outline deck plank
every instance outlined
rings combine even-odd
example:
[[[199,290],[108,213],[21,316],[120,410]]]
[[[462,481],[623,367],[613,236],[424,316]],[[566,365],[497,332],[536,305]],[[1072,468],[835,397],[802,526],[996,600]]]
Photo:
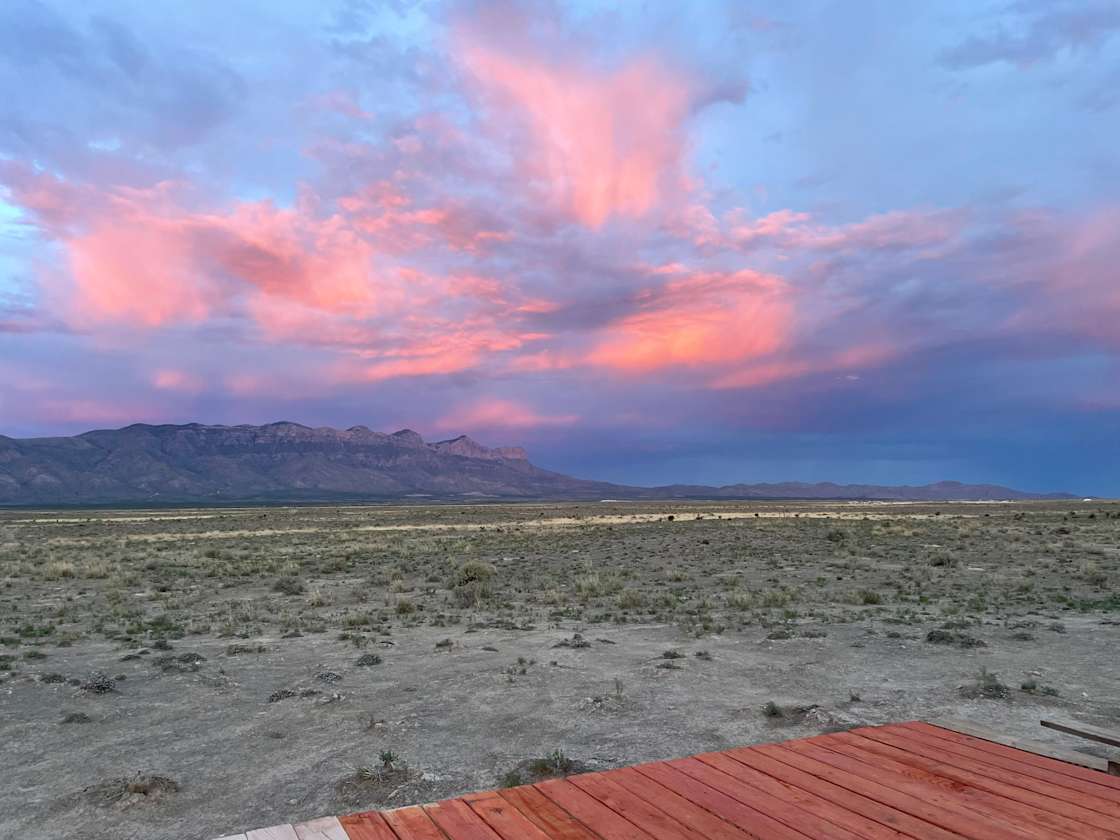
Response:
[[[315,819],[292,826],[299,840],[351,840],[336,817],[331,816]]]
[[[1082,840],[1109,840],[1113,835],[1076,819],[1072,819],[1033,800],[1029,791],[1020,791],[1012,786],[998,783],[980,784],[978,779],[966,773],[959,773],[948,765],[869,739],[854,737],[856,743],[845,741],[843,750],[845,754],[933,787],[947,787],[961,797],[967,807],[992,819],[1022,826],[1021,830],[1043,840],[1055,836],[1073,837]]]
[[[601,840],[600,836],[589,829],[564,809],[532,786],[521,786],[500,791],[499,795],[517,808],[529,820],[554,840]]]
[[[949,831],[972,840],[1005,840],[1023,835],[981,819],[980,815],[973,815],[966,811],[962,813],[958,802],[948,801],[945,795],[918,785],[910,784],[887,773],[873,773],[871,778],[833,760],[843,758],[820,747],[811,746],[802,749],[796,741],[756,748],[769,756],[805,770],[810,773]],[[851,760],[849,764],[859,766],[859,762]]]
[[[917,742],[888,733],[869,732],[852,736],[862,740],[861,746],[879,756],[922,767],[935,774],[975,789],[1031,806],[1039,810],[1068,817],[1086,826],[1095,826],[1111,831],[1113,826],[1120,824],[1120,809],[1106,800],[1079,794],[1072,791],[1048,789],[1051,795],[1040,792],[1037,782],[1030,777],[1017,775],[1009,771],[996,778],[984,772],[984,765],[947,753],[937,751]],[[898,752],[871,748],[872,744],[882,744]]]
[[[644,776],[633,767],[626,767],[611,773],[612,780],[643,800],[660,809],[710,840],[749,840],[752,836],[736,826],[649,777]]]
[[[651,835],[641,829],[566,779],[557,779],[539,783],[534,786],[551,800],[567,811],[605,840],[651,840]]]
[[[660,762],[652,764],[638,765],[633,769],[676,791],[692,802],[733,824],[753,837],[780,840],[801,840],[807,836],[793,829],[764,812],[760,811],[684,772],[671,762]]]
[[[390,826],[400,840],[447,840],[446,836],[432,821],[423,809],[419,806],[410,806],[383,812],[386,823]]]
[[[1003,755],[1018,754],[1020,760],[1035,762],[1031,759],[1040,759],[1039,766],[1049,766],[1053,763],[1071,765],[1071,770],[1079,769],[1090,773],[1074,772],[1081,778],[1100,774],[1120,788],[1120,779],[1108,775],[1109,761],[1097,757],[1037,742],[996,733],[971,722],[952,719],[938,719],[930,722],[913,722],[913,724],[938,737],[974,745],[980,748],[991,748]]]
[[[486,792],[481,794],[464,796],[462,800],[504,840],[551,840],[550,836],[528,818],[515,806],[494,792]]]
[[[1061,769],[1053,769],[1002,755],[996,752],[979,748],[967,743],[937,737],[924,729],[909,723],[884,727],[890,731],[919,739],[946,752],[965,756],[987,765],[1029,776],[1056,787],[1063,787],[1120,802],[1120,790],[1085,779]]]
[[[1044,719],[1040,721],[1041,726],[1089,740],[1095,741],[1114,747],[1120,747],[1120,733],[1110,731],[1086,724],[1077,723],[1073,724]]]
[[[941,782],[931,773],[916,779],[905,765],[889,765],[885,762],[866,762],[862,755],[853,756],[844,752],[843,748],[832,749],[836,741],[823,742],[822,737],[782,745],[788,749],[806,755],[854,777],[858,777],[919,801],[923,809],[934,809],[931,813],[937,813],[943,824],[975,840],[1008,840],[1012,838],[1040,838],[1038,832],[1027,825],[1015,825],[1000,814],[993,815],[983,801],[978,801],[975,793],[965,785]]]
[[[810,837],[827,837],[839,840],[860,840],[858,835],[812,813],[759,789],[752,787],[699,757],[673,761],[668,763],[721,792],[773,817],[790,828]]]
[[[694,840],[695,836],[686,825],[612,780],[613,774],[591,773],[571,777],[570,782],[597,799],[610,809],[658,840]]]
[[[379,812],[371,811],[347,815],[339,818],[340,823],[351,840],[398,840],[397,836],[388,825]]]
[[[819,777],[801,768],[775,759],[754,748],[742,748],[729,751],[729,756],[774,778],[827,801],[846,811],[857,814],[885,827],[897,829],[906,836],[923,840],[961,840],[962,836],[883,803]]]
[[[904,836],[898,831],[843,808],[789,784],[785,783],[739,761],[725,753],[711,753],[695,756],[700,760],[711,765],[748,785],[809,813],[867,840],[898,840]]]
[[[453,840],[503,840],[500,836],[477,814],[464,801],[454,799],[423,806],[424,810],[436,825]]]
[[[1045,789],[1047,795],[1084,804],[1094,810],[1120,818],[1120,791],[1086,782],[1078,778],[1028,764],[1013,762],[983,751],[962,745],[937,739],[906,727],[882,726],[883,734],[902,738],[942,757],[949,763],[970,769],[978,773],[1031,790]],[[870,728],[866,736],[873,737]]]
[[[293,828],[290,824],[282,824],[265,828],[252,830],[245,833],[247,840],[299,840]]]

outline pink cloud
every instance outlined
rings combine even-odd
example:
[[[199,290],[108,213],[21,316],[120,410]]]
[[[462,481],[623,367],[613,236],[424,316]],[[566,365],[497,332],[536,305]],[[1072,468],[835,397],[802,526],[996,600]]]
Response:
[[[151,381],[153,386],[159,390],[189,393],[197,393],[203,391],[206,386],[206,381],[201,377],[185,371],[174,369],[162,369],[153,373]]]
[[[1023,322],[1033,321],[1052,326],[1064,322],[1077,331],[1114,347],[1120,347],[1120,283],[1117,279],[1117,266],[1120,262],[1120,206],[1103,207],[1064,226],[1048,221],[1045,226],[1058,229],[1059,240],[1051,250],[1052,261],[1046,271],[1045,303],[1022,314],[1019,320]]]
[[[782,278],[747,270],[731,273],[697,273],[646,291],[639,299],[639,310],[605,327],[601,340],[586,358],[589,363],[632,373],[644,373],[664,368],[718,365],[742,361],[770,354],[782,347],[789,337],[794,311],[789,287]]]
[[[85,327],[117,323],[151,328],[244,313],[258,319],[268,334],[292,337],[291,326],[313,320],[295,310],[299,308],[356,319],[389,316],[481,297],[458,277],[442,278],[399,264],[397,255],[412,251],[449,249],[477,254],[506,235],[487,227],[485,214],[450,205],[443,208],[414,208],[408,196],[385,183],[339,200],[336,212],[321,213],[320,199],[306,189],[296,206],[282,209],[271,202],[236,202],[222,212],[193,209],[191,193],[183,185],[166,182],[144,189],[118,187],[104,192],[70,184],[46,174],[8,167],[3,174],[13,196],[62,247],[67,270],[43,278],[51,302],[70,322]],[[505,298],[540,310],[544,303],[512,291]],[[502,291],[487,291],[493,304]]]
[[[761,361],[717,377],[709,383],[710,387],[718,389],[744,389],[764,386],[772,383],[814,374],[831,373],[857,375],[857,371],[881,365],[899,356],[901,348],[885,343],[869,343],[830,352],[818,357],[804,356]]]
[[[666,194],[679,190],[684,182],[685,123],[698,96],[690,82],[653,57],[637,58],[611,71],[580,65],[568,55],[563,62],[505,47],[495,47],[476,30],[462,30],[457,41],[458,58],[487,101],[490,115],[506,125],[511,121],[528,136],[524,140],[517,136],[511,141],[516,161],[523,175],[544,192],[551,205],[586,226],[596,229],[612,217],[640,217],[655,207]]]
[[[314,217],[297,208],[279,209],[270,202],[241,202],[225,213],[203,213],[184,206],[185,192],[180,185],[164,182],[148,189],[118,188],[104,194],[69,185],[47,175],[32,175],[19,196],[50,234],[62,242],[69,271],[61,284],[56,276],[52,290],[55,302],[75,323],[122,322],[148,327],[202,320],[214,314],[226,314],[236,299],[257,294],[280,297],[323,311],[375,312],[380,300],[375,250],[338,216]]]
[[[815,220],[810,213],[785,208],[752,218],[741,208],[734,208],[718,218],[707,206],[692,203],[677,214],[668,227],[673,233],[701,249],[734,249],[751,250],[762,247],[778,248],[792,253],[905,251],[910,250],[932,253],[956,241],[967,224],[967,214],[962,210],[916,209],[875,214],[856,222],[832,225]]]
[[[401,377],[430,376],[457,373],[474,367],[481,358],[477,352],[465,348],[442,350],[428,353],[381,360],[362,365],[352,375],[358,380],[372,382]]]
[[[579,422],[579,416],[574,414],[546,415],[541,413],[521,402],[502,399],[486,399],[458,408],[438,421],[435,426],[440,429],[453,430],[481,430],[497,428],[518,429],[563,426],[568,426]]]

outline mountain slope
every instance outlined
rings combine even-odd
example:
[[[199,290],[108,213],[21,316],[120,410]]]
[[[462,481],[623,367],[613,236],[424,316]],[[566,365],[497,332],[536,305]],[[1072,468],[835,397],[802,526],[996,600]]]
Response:
[[[0,504],[65,504],[155,501],[197,501],[359,498],[399,498],[411,495],[529,497],[564,496],[593,497],[611,485],[580,481],[534,467],[519,448],[490,450],[465,437],[429,444],[411,429],[385,435],[360,426],[344,430],[317,428],[282,422],[261,426],[152,426],[139,424],[116,430],[95,431],[69,438],[13,439],[0,437]]]
[[[115,430],[98,430],[71,437],[16,439],[0,436],[0,505],[22,505],[389,499],[414,497],[463,498],[670,499],[674,498],[911,499],[915,500],[1069,498],[1061,494],[1041,496],[988,485],[964,485],[950,481],[921,487],[784,483],[714,487],[688,485],[642,488],[572,478],[534,466],[520,447],[486,448],[465,436],[429,444],[411,429],[384,435],[362,426],[341,430],[281,422],[263,426],[159,425],[138,424]]]

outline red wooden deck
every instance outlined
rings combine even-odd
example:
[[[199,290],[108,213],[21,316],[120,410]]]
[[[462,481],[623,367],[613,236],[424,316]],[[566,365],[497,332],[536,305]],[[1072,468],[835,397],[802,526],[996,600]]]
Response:
[[[835,838],[841,840],[892,838],[1007,840],[1011,838],[1120,839],[1120,777],[924,723],[916,722],[860,729],[794,741],[743,748],[577,776],[508,789],[478,793],[427,805],[361,813],[234,835],[233,840],[692,840],[703,837],[715,840]]]

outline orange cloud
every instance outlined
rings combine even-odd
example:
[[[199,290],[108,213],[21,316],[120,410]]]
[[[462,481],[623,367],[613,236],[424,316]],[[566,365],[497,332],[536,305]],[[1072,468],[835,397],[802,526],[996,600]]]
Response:
[[[544,415],[521,402],[499,399],[487,399],[458,409],[437,422],[437,428],[454,430],[500,428],[530,428],[573,425],[581,419],[576,414]]]
[[[653,209],[666,191],[680,185],[684,147],[683,128],[694,95],[684,80],[650,58],[633,61],[614,71],[601,72],[494,49],[471,33],[459,38],[459,58],[497,112],[519,117],[531,140],[531,146],[517,152],[523,173],[545,191],[552,205],[588,227],[597,228],[613,216],[638,217]]]
[[[678,366],[698,366],[739,362],[773,353],[785,344],[792,323],[793,311],[788,285],[781,278],[748,270],[729,273],[694,274],[643,295],[641,310],[610,325],[603,339],[587,358],[590,363],[636,373]]]

